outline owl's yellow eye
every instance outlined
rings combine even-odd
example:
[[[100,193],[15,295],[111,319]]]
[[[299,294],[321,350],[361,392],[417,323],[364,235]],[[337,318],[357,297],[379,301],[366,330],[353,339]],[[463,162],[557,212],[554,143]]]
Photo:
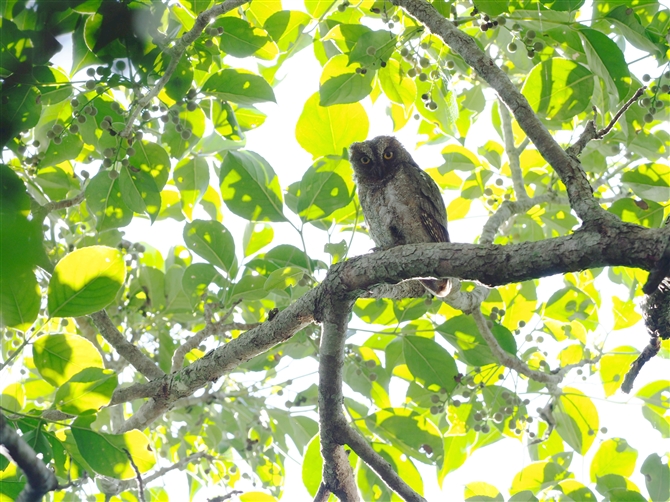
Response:
[[[384,159],[388,160],[392,158],[393,156],[393,152],[391,151],[385,151],[383,155]]]
[[[361,157],[360,162],[364,165],[366,165],[370,163],[370,158],[366,156],[362,156],[364,157]]]

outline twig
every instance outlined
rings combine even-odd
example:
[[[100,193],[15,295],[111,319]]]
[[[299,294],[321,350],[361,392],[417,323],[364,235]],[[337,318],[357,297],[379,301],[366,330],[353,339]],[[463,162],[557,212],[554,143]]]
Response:
[[[215,458],[206,452],[202,451],[201,452],[197,452],[190,455],[181,459],[170,466],[162,468],[155,472],[145,478],[145,482],[148,483],[163,476],[169,472],[176,469],[181,469],[187,465],[193,462],[202,458],[205,458],[211,462]]]
[[[48,213],[52,211],[57,210],[68,208],[80,204],[85,198],[85,192],[82,191],[81,193],[69,199],[65,199],[63,200],[50,202],[42,206],[44,210]]]
[[[57,488],[58,484],[57,480],[53,472],[38,458],[36,453],[16,432],[8,423],[4,414],[0,413],[0,444],[4,446],[11,458],[23,472],[26,478],[26,485],[16,498],[16,502],[40,502],[45,494]]]
[[[636,92],[618,111],[610,121],[608,125],[600,130],[596,130],[594,120],[588,121],[585,129],[575,143],[566,149],[566,153],[571,156],[578,157],[589,142],[594,139],[601,139],[610,132],[615,125],[626,110],[631,107],[646,90],[646,86],[641,86]]]
[[[505,200],[497,210],[488,220],[484,226],[482,232],[479,242],[482,244],[491,244],[495,238],[498,229],[514,215],[524,213],[536,205],[555,202],[563,202],[557,193],[550,192],[531,198],[526,197],[524,200],[513,201]],[[563,201],[567,203],[567,198]]]
[[[240,490],[233,490],[233,491],[225,495],[219,496],[214,497],[210,499],[208,499],[208,502],[223,502],[233,497],[233,496],[243,494],[244,492]]]
[[[138,486],[138,495],[141,502],[146,502],[144,494],[144,483],[139,469],[135,463],[129,450],[125,448],[123,449],[126,454],[132,467],[136,474],[136,478]]]
[[[222,3],[216,5],[209,9],[198,14],[193,27],[178,40],[175,43],[170,52],[170,61],[163,75],[153,86],[149,92],[142,97],[138,99],[130,113],[126,125],[119,135],[123,137],[130,137],[134,122],[140,113],[160,92],[168,82],[176,69],[181,58],[190,44],[194,42],[201,34],[209,23],[210,20],[218,16],[226,13],[246,3],[249,0],[227,0]]]
[[[172,374],[182,368],[186,354],[198,346],[207,338],[212,335],[225,333],[232,330],[239,329],[247,330],[257,326],[257,323],[251,324],[235,323],[223,324],[233,312],[235,308],[242,300],[237,300],[221,318],[218,322],[214,323],[211,322],[212,315],[211,310],[211,304],[205,303],[205,318],[206,326],[187,340],[175,350],[171,370]]]
[[[156,364],[137,347],[131,343],[123,336],[109,317],[104,309],[90,315],[90,317],[102,335],[119,354],[123,357],[141,373],[146,377],[151,380],[163,377],[165,374]]]

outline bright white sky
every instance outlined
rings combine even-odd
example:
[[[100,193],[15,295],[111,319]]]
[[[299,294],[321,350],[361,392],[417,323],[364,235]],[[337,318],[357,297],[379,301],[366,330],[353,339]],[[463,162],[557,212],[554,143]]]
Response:
[[[268,116],[264,126],[247,133],[247,148],[260,154],[274,167],[283,188],[300,179],[312,162],[311,155],[302,149],[295,140],[294,131],[305,100],[317,91],[321,68],[309,47],[286,62],[278,74],[285,79],[275,88],[277,103],[258,105]],[[610,429],[606,435],[599,434],[586,459],[575,454],[570,469],[580,481],[588,483],[590,462],[601,440],[623,436],[639,453],[636,471],[630,479],[644,491],[644,480],[639,471],[640,464],[650,453],[655,452],[662,456],[668,452],[668,443],[642,418],[639,401],[620,393],[606,400],[598,376],[583,381],[573,373],[564,384],[579,388],[595,399],[600,415],[601,425]],[[463,485],[475,481],[485,481],[494,485],[507,497],[507,491],[515,474],[530,462],[525,443],[511,439],[505,439],[495,444],[476,451],[463,467],[447,476],[442,490],[437,486],[434,468],[417,463],[424,479],[425,494],[428,500],[459,500],[463,498]],[[146,219],[135,218],[124,230],[129,241],[145,241],[165,253],[174,245],[183,245],[181,224],[170,220],[156,222],[152,227]],[[642,324],[627,330],[612,332],[611,297],[604,293],[601,311],[602,327],[595,336],[600,340],[607,336],[606,349],[631,344],[641,350],[649,339]],[[474,242],[487,218],[486,208],[475,201],[467,218],[449,222],[450,236],[456,242]],[[410,120],[410,124],[396,135],[423,168],[436,167],[443,163],[440,146],[424,146],[414,152],[414,146],[418,141],[416,122]],[[292,365],[284,359],[278,369],[277,383],[294,378],[294,388],[299,391],[317,381],[315,361],[307,360]],[[364,101],[370,120],[369,138],[392,133],[392,123],[386,112],[387,103],[382,95],[373,106],[368,97]],[[311,498],[304,488],[301,479],[301,465],[286,459],[287,481],[283,501],[307,500]],[[502,142],[485,118],[470,129],[478,132],[467,137],[466,146],[473,151],[490,139]],[[636,389],[668,373],[668,361],[657,358],[646,365],[636,383]],[[307,243],[310,254],[328,262],[328,255],[323,253],[323,246],[327,241],[326,234],[307,225]],[[189,500],[185,477],[170,475],[164,482],[171,500]],[[300,242],[297,233],[287,224],[277,224],[273,245]],[[562,286],[562,278],[558,276],[544,281],[538,292],[540,301],[546,301],[553,292]],[[246,221],[226,211],[223,224],[235,235],[242,236]],[[367,254],[374,244],[364,236],[356,233],[350,255]],[[603,273],[598,280],[599,290],[611,292],[623,299],[628,295],[624,287],[612,285]],[[54,61],[69,72],[71,66],[69,41],[64,36],[60,41],[66,46]],[[649,59],[630,67],[637,74],[650,73],[654,78],[661,70]],[[406,384],[395,381],[392,385],[391,399],[394,405],[401,405]],[[223,493],[219,487],[200,490],[195,500],[200,501]],[[283,0],[283,8],[303,10],[303,3],[299,0]],[[545,350],[555,353],[561,348],[557,342],[544,341]],[[288,391],[282,398],[271,398],[270,403],[279,406],[293,395]],[[250,59],[234,61],[255,71],[255,63]],[[627,61],[638,60],[637,50],[626,51]],[[459,194],[454,191],[444,194],[446,205]],[[532,401],[529,410],[544,404],[544,400]],[[239,490],[255,490],[250,486],[240,485]],[[296,450],[290,452],[292,458],[300,458]],[[585,6],[582,12],[591,12],[590,6]],[[194,217],[208,218],[204,212]],[[247,376],[252,381],[258,381],[259,377]],[[349,240],[348,232],[341,237]],[[297,217],[293,221],[299,225]]]

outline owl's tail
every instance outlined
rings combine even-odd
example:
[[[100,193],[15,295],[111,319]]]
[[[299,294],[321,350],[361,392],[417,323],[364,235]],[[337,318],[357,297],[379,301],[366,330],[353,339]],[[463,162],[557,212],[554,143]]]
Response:
[[[450,293],[452,285],[450,279],[442,279],[438,280],[432,279],[423,279],[419,281],[422,283],[422,284],[429,292],[438,297],[442,297],[446,296]]]

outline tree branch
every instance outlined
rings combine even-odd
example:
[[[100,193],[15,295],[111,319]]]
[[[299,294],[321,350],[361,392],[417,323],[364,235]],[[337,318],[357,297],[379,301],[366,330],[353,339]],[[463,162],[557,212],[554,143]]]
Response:
[[[318,399],[321,451],[323,459],[322,492],[331,492],[344,502],[355,502],[359,500],[358,492],[353,471],[348,461],[348,456],[343,447],[344,434],[348,427],[342,408],[344,398],[342,393],[344,354],[348,318],[355,300],[345,295],[338,285],[337,271],[343,267],[341,262],[332,267],[322,286],[329,300],[323,303],[323,311],[318,314],[322,323],[322,331],[319,352],[319,384]]]
[[[514,215],[524,213],[531,209],[533,206],[549,202],[561,202],[561,198],[554,192],[549,192],[529,199],[526,194],[526,198],[515,201],[505,200],[491,217],[487,221],[483,228],[479,242],[483,244],[491,244],[493,241],[500,227]]]
[[[566,149],[567,155],[576,156],[580,155],[583,150],[590,141],[594,139],[601,139],[608,134],[626,110],[631,107],[646,90],[646,86],[641,86],[636,92],[617,112],[606,127],[596,131],[594,120],[588,122],[584,130],[575,144]]]
[[[520,151],[514,146],[514,137],[511,118],[509,111],[501,100],[498,107],[500,112],[505,148],[508,158],[513,181],[513,185],[517,200],[522,201],[529,199],[525,186],[522,172],[520,164]]]
[[[100,333],[112,346],[115,350],[141,373],[146,377],[151,380],[163,377],[165,374],[155,363],[138,348],[127,340],[120,332],[110,318],[104,309],[90,315],[91,319],[98,329]]]
[[[168,82],[176,69],[181,58],[190,44],[194,42],[202,33],[212,19],[228,12],[248,2],[250,0],[226,0],[205,11],[199,13],[192,28],[176,41],[170,52],[170,61],[162,77],[156,82],[148,93],[138,99],[130,113],[125,127],[119,134],[123,137],[130,137],[133,125],[139,114],[160,92]]]
[[[585,224],[598,220],[609,222],[616,220],[616,216],[603,210],[593,195],[592,189],[578,160],[568,155],[555,140],[544,125],[535,114],[528,102],[506,75],[484,51],[480,48],[472,37],[455,27],[453,23],[441,16],[433,6],[424,0],[392,0],[393,4],[403,7],[407,12],[439,37],[465,60],[499,95],[502,100],[511,110],[520,126],[533,142],[540,153],[558,174],[566,187],[571,207]]]
[[[16,502],[37,502],[41,501],[44,495],[50,491],[55,490],[58,486],[57,480],[53,472],[38,458],[36,453],[16,432],[8,423],[4,414],[0,413],[0,443],[7,451],[13,460],[24,473],[26,480],[26,485],[17,497]]]
[[[295,333],[314,321],[318,306],[329,302],[335,284],[344,292],[355,296],[362,295],[381,284],[395,284],[420,277],[458,277],[493,286],[528,280],[551,275],[607,266],[624,266],[651,269],[663,254],[668,239],[663,229],[649,229],[617,220],[613,224],[596,229],[584,228],[570,235],[541,241],[501,246],[452,243],[429,243],[400,246],[388,250],[355,257],[334,266],[329,273],[332,282],[327,293],[325,283],[309,292],[281,312],[274,318],[224,344],[208,355],[175,373],[163,376],[145,384],[139,384],[115,393],[112,403],[118,403],[121,392],[136,396],[152,396],[125,424],[124,429],[143,428],[172,407],[177,399],[191,396],[196,390],[217,379],[253,357],[290,338]]]

